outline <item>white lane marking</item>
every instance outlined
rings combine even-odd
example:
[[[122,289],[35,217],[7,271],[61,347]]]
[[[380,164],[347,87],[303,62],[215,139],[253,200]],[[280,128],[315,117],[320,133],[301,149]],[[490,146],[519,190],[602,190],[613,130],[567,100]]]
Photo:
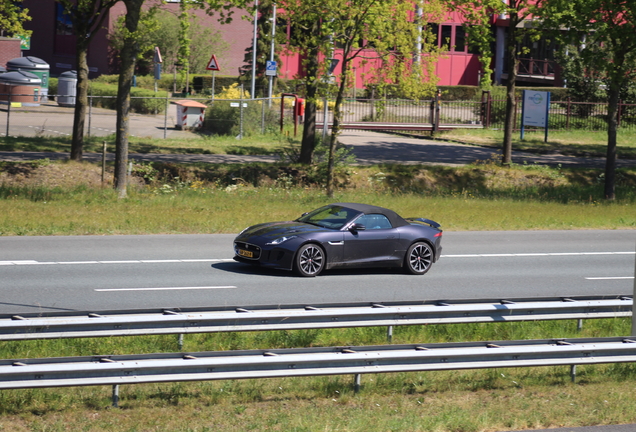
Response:
[[[80,261],[58,262],[42,262],[31,260],[0,261],[0,266],[15,265],[71,265],[94,264],[133,264],[148,263],[152,264],[161,263],[179,263],[216,262],[233,262],[233,259],[167,259],[163,260],[124,260],[102,261]],[[507,257],[537,257],[560,256],[583,256],[606,255],[635,255],[636,252],[632,251],[622,252],[619,251],[615,252],[575,252],[553,253],[518,253],[496,254],[468,254],[442,255],[441,258],[484,258]]]
[[[553,256],[580,256],[603,255],[635,255],[636,252],[628,251],[630,252],[579,252],[557,253],[520,253],[498,254],[470,254],[448,255],[441,255],[442,258],[463,258],[486,257],[530,257]]]
[[[166,287],[144,288],[123,288],[101,289],[94,289],[94,291],[99,292],[108,292],[131,291],[158,291],[183,290],[192,290],[215,289],[236,289],[236,286],[203,286],[199,287]]]
[[[81,261],[59,262],[41,262],[33,260],[7,261],[0,261],[0,266],[21,265],[73,265],[96,264],[118,264],[163,263],[186,263],[209,262],[233,262],[233,259],[172,259],[170,260],[129,260],[107,261]]]
[[[634,279],[634,276],[627,276],[625,277],[585,277],[585,279],[590,280],[617,280]]]

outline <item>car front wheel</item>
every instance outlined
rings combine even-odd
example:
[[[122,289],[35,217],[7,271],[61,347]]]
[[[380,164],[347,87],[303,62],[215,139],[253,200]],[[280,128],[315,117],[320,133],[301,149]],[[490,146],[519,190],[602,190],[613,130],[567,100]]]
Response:
[[[427,243],[421,242],[416,242],[410,246],[405,257],[405,268],[408,273],[416,275],[423,275],[429,270],[433,262],[433,253],[431,248]]]
[[[318,275],[323,270],[325,263],[325,255],[321,247],[314,244],[306,244],[300,248],[296,255],[295,262],[295,270],[298,275],[305,277],[313,277]]]

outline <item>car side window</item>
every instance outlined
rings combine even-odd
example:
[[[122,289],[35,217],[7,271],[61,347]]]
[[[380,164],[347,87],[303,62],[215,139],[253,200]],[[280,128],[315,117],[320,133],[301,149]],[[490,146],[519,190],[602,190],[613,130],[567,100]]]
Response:
[[[387,217],[381,214],[366,214],[358,218],[355,222],[364,225],[367,230],[382,229],[390,229],[393,227]]]

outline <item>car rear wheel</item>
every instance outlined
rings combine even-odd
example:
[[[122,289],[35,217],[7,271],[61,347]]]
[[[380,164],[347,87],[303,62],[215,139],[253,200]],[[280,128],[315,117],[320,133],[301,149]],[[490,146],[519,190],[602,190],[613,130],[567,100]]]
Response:
[[[325,254],[321,247],[315,244],[306,244],[300,248],[296,255],[295,262],[295,270],[298,275],[305,277],[313,277],[318,275],[323,270],[325,263]]]
[[[433,253],[430,245],[424,242],[416,242],[410,246],[405,257],[405,268],[408,273],[416,275],[423,275],[429,270],[433,262]]]

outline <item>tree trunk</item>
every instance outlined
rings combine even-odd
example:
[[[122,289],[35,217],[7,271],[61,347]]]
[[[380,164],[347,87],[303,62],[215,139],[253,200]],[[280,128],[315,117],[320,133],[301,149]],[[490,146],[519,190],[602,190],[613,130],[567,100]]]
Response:
[[[333,198],[334,186],[334,179],[335,153],[338,136],[341,128],[342,112],[341,108],[346,88],[348,60],[347,58],[348,52],[347,48],[345,47],[343,54],[341,80],[338,91],[334,108],[332,133],[330,139],[327,173],[327,181],[326,194],[329,198]]]
[[[316,143],[316,117],[317,113],[316,100],[318,92],[318,81],[315,79],[311,80],[307,80],[306,89],[306,97],[307,103],[305,113],[304,125],[299,159],[299,163],[310,165],[313,161],[313,154]],[[320,49],[316,46],[309,49],[306,65],[306,77],[315,77],[318,75],[319,63],[318,58]],[[317,34],[320,30],[319,23],[315,22],[312,26],[312,30],[313,34]],[[323,127],[327,127],[326,123]]]
[[[520,17],[515,13],[510,13],[509,25],[507,39],[507,45],[508,57],[507,62],[508,72],[508,76],[506,88],[506,107],[504,129],[504,136],[502,160],[502,165],[510,165],[512,162],[512,136],[514,132],[515,122],[515,117],[517,104],[515,92],[516,86],[517,69],[518,65],[516,33],[516,26]]]
[[[606,159],[605,173],[604,194],[606,199],[611,200],[615,200],[615,174],[617,154],[617,130],[618,126],[617,119],[618,107],[620,95],[619,87],[612,83],[610,87],[608,109],[608,139]]]
[[[84,131],[86,114],[88,103],[88,85],[89,87],[87,56],[88,44],[78,43],[77,64],[76,102],[74,109],[74,119],[72,131],[72,137],[70,159],[76,161],[81,161],[83,157]]]
[[[127,195],[128,138],[129,128],[130,95],[138,50],[138,46],[135,33],[137,29],[140,17],[142,4],[144,0],[124,0],[127,10],[125,22],[127,33],[120,56],[121,61],[117,97],[116,144],[115,171],[115,188],[118,192],[118,197],[124,199]]]

